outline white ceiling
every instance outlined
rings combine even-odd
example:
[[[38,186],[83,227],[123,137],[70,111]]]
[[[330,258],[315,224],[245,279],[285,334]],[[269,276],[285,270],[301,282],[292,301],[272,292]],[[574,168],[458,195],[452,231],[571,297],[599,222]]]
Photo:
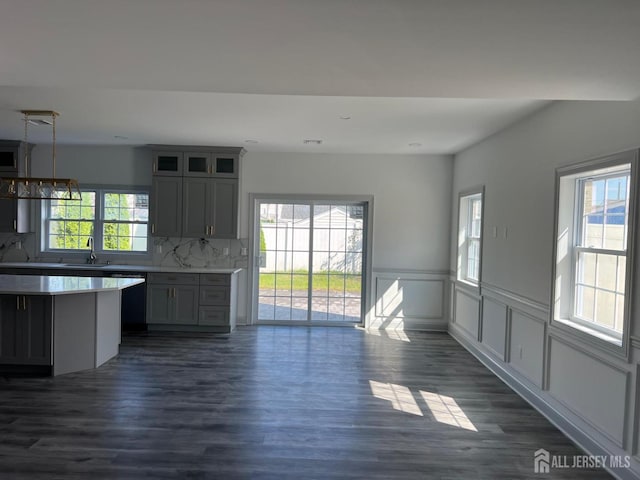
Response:
[[[118,144],[170,143],[243,145],[249,150],[396,153],[453,153],[487,136],[545,104],[544,100],[630,100],[640,97],[640,1],[634,0],[119,0],[0,0],[0,138],[21,138],[19,109],[58,109],[61,143]],[[322,138],[322,146],[303,146],[304,138]],[[45,131],[30,130],[35,141],[47,141]],[[247,139],[259,140],[259,144],[244,144]]]

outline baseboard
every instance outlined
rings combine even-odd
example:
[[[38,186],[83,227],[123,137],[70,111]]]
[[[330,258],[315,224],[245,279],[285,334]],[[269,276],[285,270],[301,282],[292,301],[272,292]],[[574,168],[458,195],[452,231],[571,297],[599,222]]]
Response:
[[[539,389],[533,385],[529,385],[526,380],[517,378],[517,372],[512,372],[507,366],[483,351],[458,328],[453,324],[449,324],[448,334],[454,339],[510,388],[546,418],[579,447],[588,454],[604,456],[631,455],[627,452],[617,448],[604,446],[605,441],[598,441],[573,422],[566,418],[565,414],[559,411],[561,407],[555,405],[555,400],[547,393]],[[631,459],[631,467],[624,469],[606,469],[609,473],[619,480],[640,480],[640,466],[632,456]]]

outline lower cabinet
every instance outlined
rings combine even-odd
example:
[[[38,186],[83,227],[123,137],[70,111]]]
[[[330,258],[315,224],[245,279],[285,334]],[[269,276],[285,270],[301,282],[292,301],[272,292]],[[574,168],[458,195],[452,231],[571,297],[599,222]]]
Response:
[[[150,329],[179,330],[181,326],[197,330],[199,326],[204,331],[213,331],[223,333],[229,333],[236,327],[236,274],[163,274],[149,273],[147,280],[147,324]]]
[[[187,325],[193,323],[193,317],[197,314],[198,308],[198,286],[184,285],[154,284],[149,284],[147,289],[148,315],[147,319],[159,324],[183,324]]]
[[[16,295],[0,295],[0,364],[13,365],[29,365],[48,366],[52,365],[52,298],[48,296]]]

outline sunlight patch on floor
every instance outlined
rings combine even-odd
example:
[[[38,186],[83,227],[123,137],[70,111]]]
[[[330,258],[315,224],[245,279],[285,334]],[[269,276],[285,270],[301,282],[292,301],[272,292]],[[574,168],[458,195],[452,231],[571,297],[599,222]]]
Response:
[[[419,391],[434,417],[438,422],[477,432],[477,429],[458,405],[454,399],[450,397],[429,392]]]
[[[424,416],[409,388],[400,385],[378,382],[370,380],[370,386],[373,396],[391,402],[393,408],[396,410],[420,416]]]
[[[403,330],[394,330],[366,329],[366,333],[373,336],[386,337],[393,340],[396,340],[410,343],[410,339]]]
[[[471,431],[477,432],[478,430],[452,397],[430,392],[419,390],[419,394],[433,417],[437,422]],[[394,410],[396,410],[418,416],[424,416],[423,411],[418,404],[413,394],[409,388],[405,386],[390,383],[386,383],[369,380],[370,388],[374,397],[390,402]]]

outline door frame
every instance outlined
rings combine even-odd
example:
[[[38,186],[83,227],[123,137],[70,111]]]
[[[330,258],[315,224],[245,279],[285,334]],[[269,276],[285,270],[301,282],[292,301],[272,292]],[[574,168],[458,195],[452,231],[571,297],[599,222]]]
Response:
[[[257,324],[257,308],[259,284],[259,277],[256,273],[259,266],[259,259],[255,252],[256,242],[259,237],[259,228],[257,228],[256,219],[259,218],[258,204],[268,202],[272,203],[325,202],[330,204],[353,203],[361,203],[365,205],[366,226],[364,233],[363,258],[362,267],[363,289],[361,299],[361,321],[358,326],[367,326],[373,308],[371,292],[372,288],[373,229],[374,209],[374,197],[370,195],[284,194],[267,194],[249,193],[249,239],[248,262],[248,289],[250,294],[247,306],[247,318],[249,326]],[[300,322],[300,326],[324,326],[328,325],[335,326],[350,326],[354,324],[316,321],[314,322]],[[279,323],[286,325],[295,325],[291,321],[283,322],[274,321],[269,323],[275,325]]]

